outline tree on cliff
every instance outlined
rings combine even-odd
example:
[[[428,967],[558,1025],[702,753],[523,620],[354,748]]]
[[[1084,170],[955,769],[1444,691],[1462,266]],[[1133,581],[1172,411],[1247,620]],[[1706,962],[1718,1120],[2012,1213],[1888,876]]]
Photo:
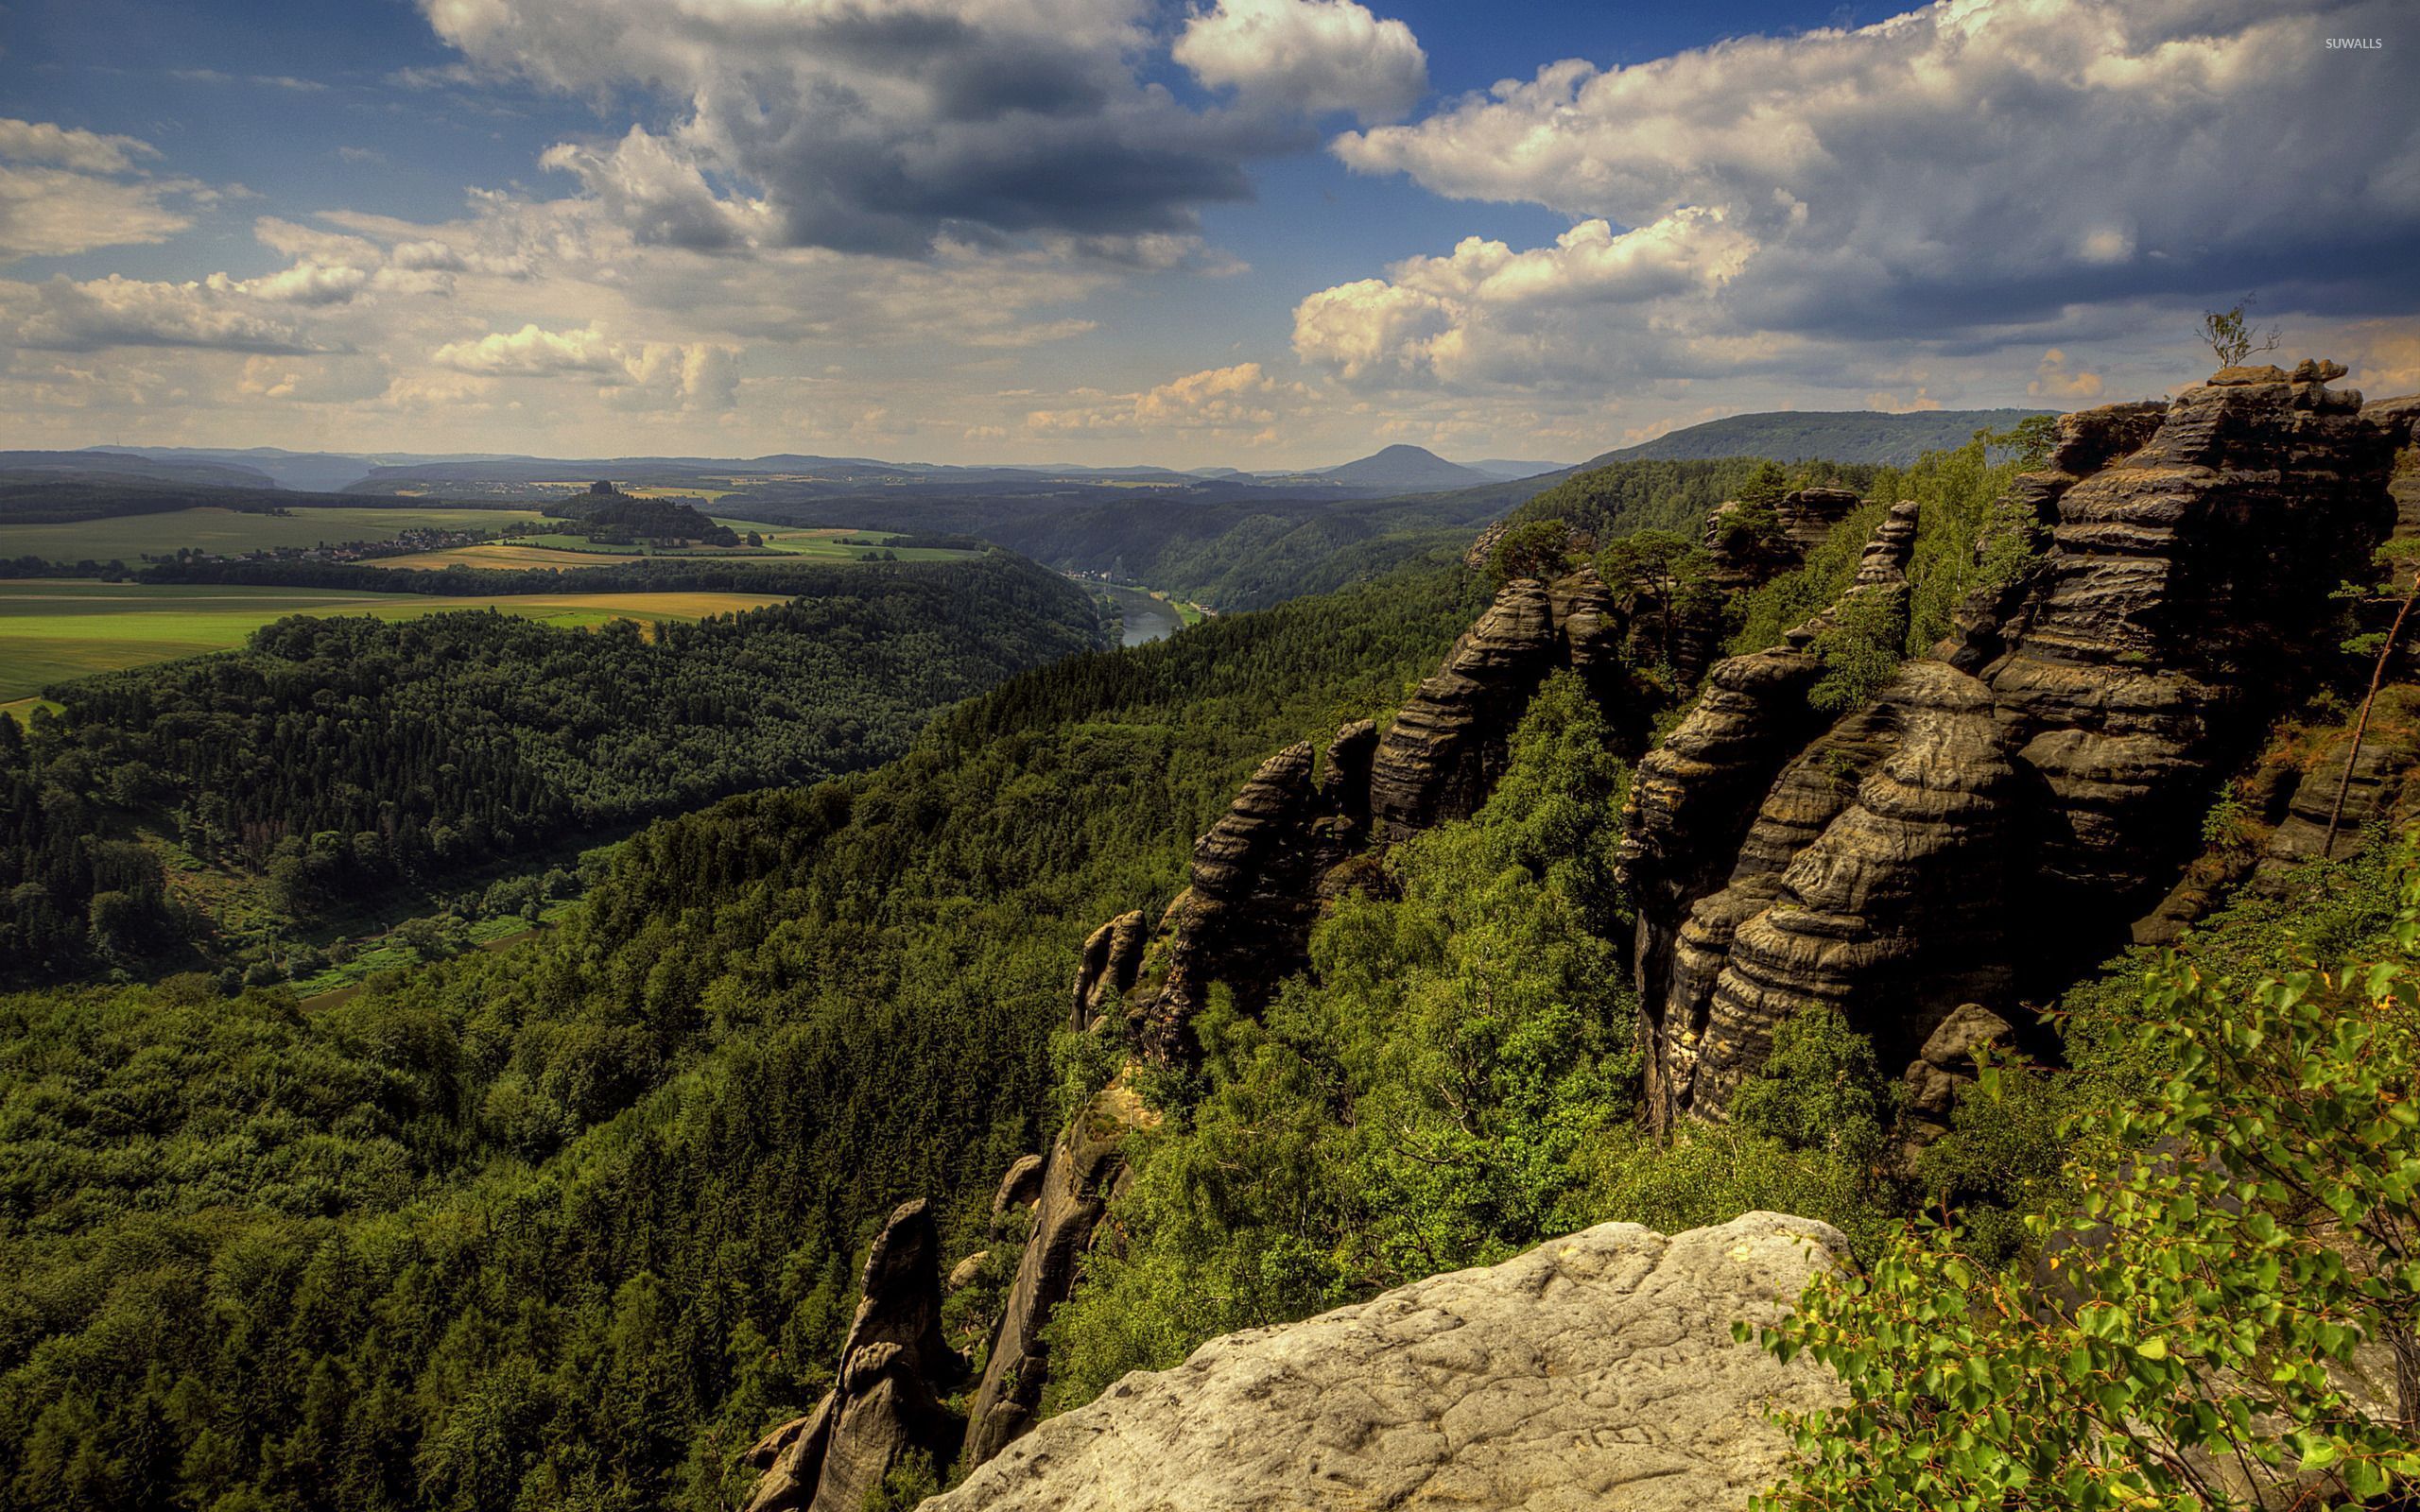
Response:
[[[2226,312],[2205,311],[2196,333],[2210,348],[2222,368],[2240,365],[2250,355],[2275,350],[2281,343],[2280,332],[2273,327],[2264,333],[2255,333],[2246,312],[2255,301],[2248,295]]]

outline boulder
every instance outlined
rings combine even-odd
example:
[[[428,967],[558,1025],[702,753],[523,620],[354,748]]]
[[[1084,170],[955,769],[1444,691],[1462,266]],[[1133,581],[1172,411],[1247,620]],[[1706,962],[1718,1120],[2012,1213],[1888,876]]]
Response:
[[[1042,1187],[1045,1160],[1040,1154],[1027,1154],[1013,1161],[1000,1181],[991,1206],[992,1224],[996,1228],[1009,1212],[1032,1205],[1038,1200]]]
[[[1503,1264],[1439,1276],[1308,1320],[1215,1339],[1173,1370],[1128,1375],[1094,1402],[1046,1422],[926,1506],[927,1512],[1289,1512],[1309,1508],[1599,1509],[1603,1512],[1688,1512],[1742,1507],[1785,1470],[1790,1444],[1770,1411],[1812,1411],[1842,1400],[1837,1381],[1805,1356],[1788,1365],[1732,1335],[1734,1322],[1769,1323],[1785,1312],[1813,1275],[1846,1256],[1845,1240],[1825,1224],[1762,1212],[1668,1238],[1634,1225],[1608,1224],[1545,1245]]]

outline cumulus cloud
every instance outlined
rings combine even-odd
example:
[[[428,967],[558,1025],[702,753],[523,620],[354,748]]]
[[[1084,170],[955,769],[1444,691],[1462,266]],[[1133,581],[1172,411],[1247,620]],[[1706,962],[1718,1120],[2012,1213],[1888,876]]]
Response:
[[[1392,266],[1388,279],[1362,280],[1312,294],[1295,309],[1293,341],[1297,355],[1351,380],[1395,377],[1520,383],[1602,371],[1609,356],[1599,346],[1608,324],[1630,328],[1637,335],[1636,358],[1651,344],[1668,364],[1685,343],[1685,314],[1718,297],[1757,252],[1754,243],[1732,226],[1721,209],[1682,209],[1636,230],[1617,233],[1605,220],[1585,220],[1545,248],[1515,251],[1505,242],[1467,237],[1446,257],[1414,257]],[[1756,356],[1752,350],[1734,350],[1733,358]]]
[[[1355,0],[1219,0],[1215,9],[1190,17],[1172,50],[1173,59],[1210,89],[1233,88],[1243,100],[1272,103],[1309,113],[1350,112],[1365,123],[1395,120],[1410,111],[1427,91],[1426,57],[1409,26],[1399,20],[1381,20]]]
[[[1721,209],[1761,249],[1727,300],[1748,325],[1860,336],[1979,329],[2050,318],[2072,301],[2261,285],[2276,308],[2295,298],[2338,301],[2396,298],[2420,267],[2420,120],[2411,108],[2408,77],[2369,55],[2324,49],[2324,37],[2401,32],[2405,0],[1947,0],[1867,27],[1736,40],[1625,68],[1563,60],[1411,123],[1344,134],[1333,149],[1357,171],[1404,174],[1443,196],[1534,203],[1636,227],[1691,206]]]
[[[297,322],[221,280],[178,283],[140,281],[114,276],[78,283],[60,275],[39,284],[0,284],[0,329],[14,345],[38,351],[94,352],[114,347],[182,347],[260,353],[302,353],[320,350]]]
[[[492,333],[475,340],[448,343],[432,353],[433,362],[463,372],[485,376],[551,376],[568,373],[618,374],[623,370],[620,356],[603,335],[591,327],[556,334],[530,323],[512,333]]]
[[[2101,374],[2071,366],[2066,352],[2057,347],[2045,352],[2038,365],[2036,375],[2027,386],[2028,396],[2049,399],[2079,401],[2094,400],[2102,394],[2105,386]]]
[[[201,186],[186,180],[148,178],[138,167],[139,161],[160,157],[156,147],[130,136],[110,135],[12,118],[0,120],[0,262],[33,256],[66,256],[102,247],[159,242],[192,224],[182,206],[215,198]]]
[[[130,172],[139,159],[158,159],[160,151],[149,144],[130,136],[102,134],[55,125],[9,118],[0,119],[0,158],[18,163],[44,163],[85,173],[111,174]]]
[[[529,322],[514,333],[491,333],[474,340],[447,343],[431,353],[432,363],[459,372],[484,378],[585,376],[608,389],[636,389],[638,396],[610,395],[629,404],[652,396],[700,407],[728,407],[738,382],[736,349],[709,343],[618,342],[592,326],[556,333]]]
[[[1040,435],[1108,435],[1133,436],[1177,432],[1218,432],[1240,435],[1253,443],[1275,439],[1278,421],[1310,399],[1311,391],[1303,384],[1271,376],[1256,362],[1192,372],[1135,394],[1098,397],[1098,402],[1063,408],[1028,411],[1026,429]]]
[[[772,7],[752,0],[421,0],[431,26],[475,67],[598,99],[635,86],[679,103],[667,128],[635,128],[610,145],[565,143],[547,158],[624,217],[641,241],[723,251],[749,242],[921,256],[942,241],[1043,235],[1120,238],[1189,233],[1201,206],[1248,196],[1243,165],[1255,156],[1309,146],[1306,112],[1338,109],[1390,114],[1418,96],[1419,48],[1400,24],[1380,24],[1353,0],[1237,0],[1188,24],[1181,42],[1201,71],[1238,91],[1234,107],[1196,111],[1141,75],[1167,48],[1148,0],[806,0]],[[1284,43],[1311,49],[1298,59],[1279,55]]]

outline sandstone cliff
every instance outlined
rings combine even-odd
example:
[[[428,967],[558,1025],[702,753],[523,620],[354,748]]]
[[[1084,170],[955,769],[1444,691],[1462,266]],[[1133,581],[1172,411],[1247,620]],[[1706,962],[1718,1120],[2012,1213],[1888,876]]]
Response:
[[[1769,1322],[1793,1302],[1807,1280],[1847,1253],[1842,1236],[1819,1222],[1754,1212],[1725,1225],[1666,1237],[1634,1225],[1609,1224],[1545,1245],[1501,1265],[1439,1276],[1304,1322],[1214,1339],[1174,1370],[1128,1376],[1093,1403],[1045,1422],[926,1507],[933,1512],[1288,1512],[1302,1508],[1602,1509],[1609,1512],[1738,1507],[1778,1477],[1789,1446],[1768,1410],[1810,1411],[1837,1400],[1838,1384],[1808,1359],[1784,1366],[1755,1345],[1734,1342],[1734,1321]]]
[[[2351,394],[2326,387],[2341,367],[2308,362],[2290,374],[2273,368],[2227,369],[2164,406],[2125,404],[2066,417],[2048,469],[2023,478],[1996,512],[2003,529],[2037,531],[2047,547],[2028,570],[1977,590],[1932,657],[1908,664],[1867,706],[1827,722],[1810,712],[1812,622],[1779,646],[1717,665],[1699,708],[1640,767],[1625,818],[1624,873],[1640,910],[1635,971],[1653,1119],[1722,1116],[1731,1090],[1760,1062],[1777,1023],[1809,1005],[1832,1005],[1876,1040],[1886,1063],[1905,1063],[1961,1003],[1979,1002],[2017,1022],[2016,999],[2053,988],[2126,940],[2116,925],[2152,907],[2200,844],[2199,816],[2325,648],[2330,589],[2363,567],[2395,520],[2386,483],[2397,438]],[[1888,581],[1889,552],[1872,558],[1853,594]]]

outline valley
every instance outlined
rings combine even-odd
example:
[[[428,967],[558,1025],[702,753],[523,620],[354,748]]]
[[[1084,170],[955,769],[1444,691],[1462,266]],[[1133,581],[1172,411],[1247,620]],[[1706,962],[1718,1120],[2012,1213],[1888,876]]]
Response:
[[[283,8],[222,0],[42,0],[6,13],[0,178],[0,1512],[2420,1512],[2420,5],[2413,0],[1782,0],[1475,6],[1381,0],[487,0]]]

